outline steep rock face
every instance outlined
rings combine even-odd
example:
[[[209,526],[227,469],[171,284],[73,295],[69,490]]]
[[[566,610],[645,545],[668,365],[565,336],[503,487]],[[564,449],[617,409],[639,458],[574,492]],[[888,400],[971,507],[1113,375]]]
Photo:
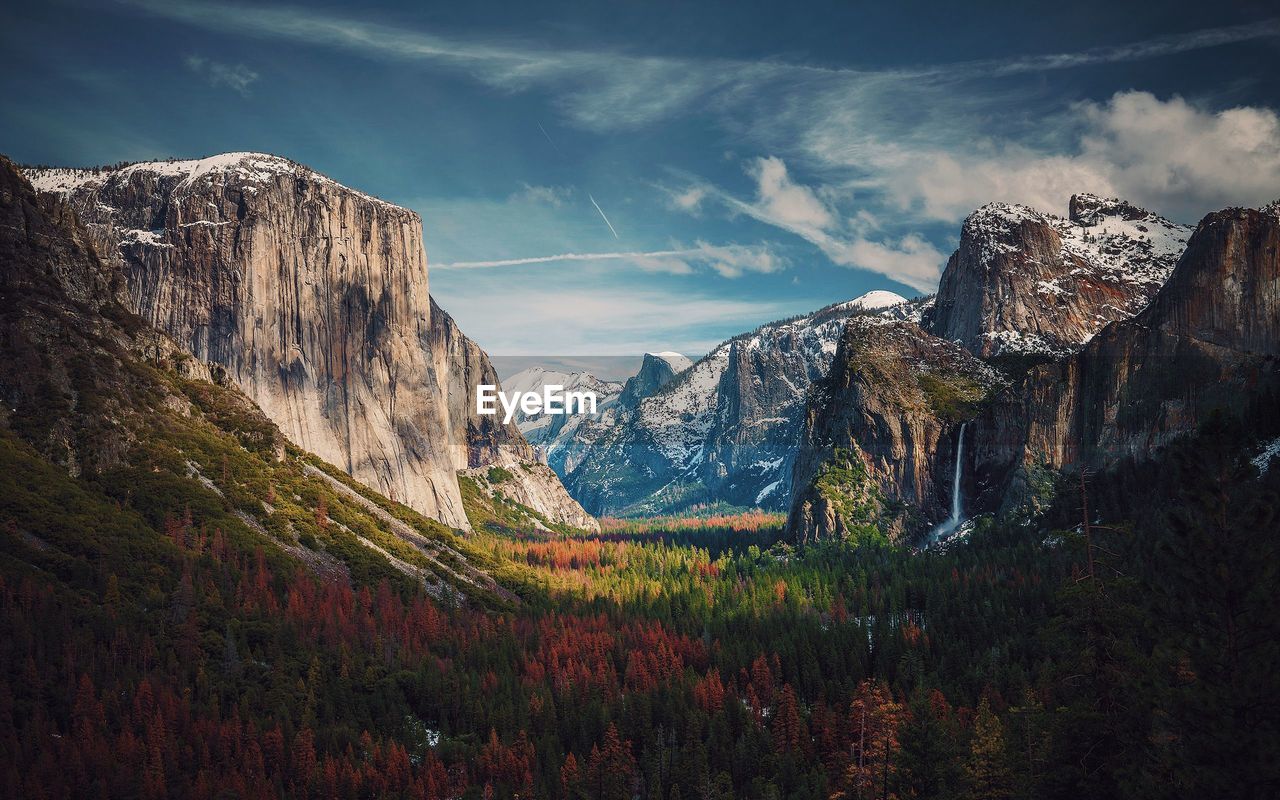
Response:
[[[877,317],[850,319],[841,337],[829,374],[815,383],[809,395],[800,445],[793,471],[788,531],[792,540],[803,543],[830,537],[847,537],[878,533],[899,541],[921,533],[927,525],[945,518],[951,500],[949,478],[954,472],[959,423],[977,414],[977,406],[998,383],[990,368],[957,345],[929,335],[913,323]]]
[[[615,414],[582,423],[565,449],[565,479],[571,493],[589,509],[601,513],[672,512],[702,503],[726,502],[734,505],[786,509],[790,498],[790,476],[804,413],[805,394],[812,382],[825,374],[844,323],[854,316],[882,313],[885,293],[879,293],[870,310],[861,299],[837,304],[807,315],[764,325],[755,331],[728,340],[631,408],[620,402]]]
[[[455,470],[490,462],[512,463],[534,455],[515,428],[473,414],[475,381],[495,377],[486,357],[430,300],[420,221],[415,213],[359,193],[286,159],[259,154],[233,153],[196,161],[153,162],[103,170],[29,170],[28,175],[39,190],[66,198],[86,223],[98,251],[118,261],[133,309],[199,358],[220,366],[296,444],[340,466],[365,484],[451,526],[468,528]]]
[[[1186,242],[1190,230],[1128,203],[1089,195],[1072,196],[1068,220],[1022,206],[993,203],[975,211],[964,223],[959,247],[946,264],[933,310],[926,317],[926,328],[941,338],[958,341],[980,357],[1022,353],[1059,357],[1076,351],[1109,322],[1128,318],[1146,306],[1169,275]]]
[[[681,354],[670,352],[662,353],[645,353],[638,373],[625,381],[619,400],[620,405],[629,408],[634,408],[645,398],[651,396],[668,384],[680,373],[692,366],[692,362]]]
[[[174,564],[156,545],[173,534],[160,526],[159,516],[186,513],[191,530],[221,530],[246,557],[256,548],[282,551],[297,568],[306,568],[323,580],[352,584],[355,564],[366,580],[401,573],[434,597],[458,601],[517,603],[519,598],[470,561],[475,552],[462,547],[453,532],[423,518],[401,519],[384,510],[382,498],[365,496],[328,473],[337,469],[285,446],[283,435],[248,399],[229,384],[213,385],[209,370],[126,307],[125,281],[115,260],[101,259],[73,210],[58,197],[37,193],[7,159],[0,157],[0,438],[5,442],[5,468],[32,468],[32,459],[12,447],[14,434],[81,481],[66,485],[29,478],[20,487],[29,500],[8,505],[7,526],[64,565],[89,564],[111,551],[157,576],[168,575]],[[414,553],[391,554],[381,534],[398,538]],[[101,519],[86,510],[96,508],[122,512],[119,520]],[[22,560],[20,553],[8,555],[7,571]],[[48,571],[32,562],[31,574]],[[65,538],[40,538],[54,531]],[[274,497],[275,487],[291,487]],[[74,498],[64,509],[63,495]]]
[[[1208,215],[1199,226],[1170,278],[1147,309],[1131,320],[1110,325],[1076,355],[1030,372],[1021,386],[1004,394],[977,427],[975,458],[988,490],[986,506],[1015,503],[1021,474],[1038,464],[1057,469],[1078,466],[1096,467],[1126,458],[1143,459],[1173,438],[1193,431],[1215,409],[1243,416],[1262,431],[1276,427],[1275,409],[1280,406],[1280,220],[1275,209],[1231,209]]]
[[[536,453],[513,424],[504,423],[499,415],[480,415],[476,413],[476,401],[479,385],[501,386],[500,381],[485,352],[461,332],[453,319],[431,300],[432,322],[428,351],[434,360],[434,372],[443,382],[443,396],[445,400],[450,453],[454,470],[487,465],[509,465],[536,461]]]
[[[37,195],[8,159],[0,156],[0,354],[0,425],[11,429],[33,445],[44,457],[76,476],[106,469],[119,464],[135,441],[127,421],[150,404],[184,402],[157,390],[152,379],[136,366],[134,355],[140,349],[163,349],[166,344],[125,307],[124,279],[112,265],[99,259],[86,232],[77,224],[74,211],[59,199]]]

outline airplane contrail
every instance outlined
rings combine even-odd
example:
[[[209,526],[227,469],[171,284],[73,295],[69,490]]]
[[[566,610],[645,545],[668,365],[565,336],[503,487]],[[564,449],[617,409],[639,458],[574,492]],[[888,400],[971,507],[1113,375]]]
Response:
[[[546,139],[556,151],[558,155],[564,156],[562,152],[556,143],[554,142],[540,122],[535,123]]]
[[[606,223],[616,239],[619,239],[618,234],[605,214],[589,192],[588,196],[594,206]]]
[[[692,256],[705,253],[704,249],[692,248],[642,252],[571,253],[543,256],[484,261],[442,263],[431,265],[431,269],[470,269],[503,267],[566,261],[610,260],[625,259]]]

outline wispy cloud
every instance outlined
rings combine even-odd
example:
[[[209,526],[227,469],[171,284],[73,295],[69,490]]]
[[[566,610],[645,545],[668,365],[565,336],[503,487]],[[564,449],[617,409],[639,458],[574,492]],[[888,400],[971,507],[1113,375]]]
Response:
[[[786,267],[786,260],[765,245],[713,245],[699,240],[694,247],[649,251],[602,252],[590,253],[564,253],[552,255],[477,261],[458,261],[432,264],[432,270],[482,270],[558,263],[581,262],[624,261],[641,271],[677,274],[691,274],[699,267],[705,267],[724,277],[738,277],[748,272],[769,273],[780,271]]]
[[[531,185],[523,182],[521,190],[509,196],[509,202],[530,203],[549,206],[555,208],[561,208],[573,194],[573,187],[557,186]]]
[[[1137,41],[1115,46],[1100,47],[1072,53],[1038,55],[1012,59],[970,62],[969,68],[975,72],[989,74],[1012,74],[1076,68],[1096,65],[1139,61],[1232,44],[1280,36],[1280,19],[1267,19],[1259,22],[1194,31]]]
[[[249,87],[260,78],[258,73],[242,64],[229,65],[197,55],[189,55],[184,60],[184,66],[190,71],[205,78],[211,86],[228,88],[244,97],[249,95]]]
[[[819,248],[833,263],[874,272],[921,291],[929,291],[936,285],[945,255],[917,233],[896,238],[871,239],[863,234],[871,227],[865,215],[846,222],[811,187],[794,182],[781,158],[769,157],[756,160],[748,165],[748,170],[757,182],[757,195],[753,201],[743,200],[709,184],[694,184],[704,195],[716,197],[731,213],[740,213],[798,236]]]
[[[208,29],[343,49],[369,57],[421,61],[463,71],[488,84],[514,90],[552,84],[561,96],[562,106],[576,122],[596,127],[624,127],[651,121],[676,113],[696,102],[708,107],[750,100],[765,87],[813,92],[850,91],[869,83],[890,81],[896,84],[926,80],[949,82],[1148,59],[1280,35],[1280,18],[1248,24],[1202,30],[1069,53],[1026,56],[889,70],[863,70],[784,61],[640,56],[625,53],[571,49],[549,50],[519,43],[502,44],[440,36],[307,9],[284,6],[267,7],[184,0],[118,0],[123,4],[159,16]]]
[[[485,285],[485,291],[447,292],[439,299],[465,330],[489,353],[499,355],[629,355],[655,350],[674,350],[694,354],[701,353],[728,336],[755,325],[810,309],[782,302],[745,300],[675,291],[610,288],[596,284],[582,287],[510,286],[495,280]],[[555,350],[548,350],[546,342],[529,333],[538,330],[555,331]],[[512,313],[495,313],[495,309],[510,309]]]

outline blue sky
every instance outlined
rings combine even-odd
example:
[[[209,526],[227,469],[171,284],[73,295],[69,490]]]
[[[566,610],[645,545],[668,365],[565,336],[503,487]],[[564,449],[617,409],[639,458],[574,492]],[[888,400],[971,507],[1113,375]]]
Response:
[[[1218,206],[1259,204],[1280,198],[1280,23],[1270,3],[1021,3],[1015,13],[996,3],[690,3],[663,2],[239,5],[192,0],[56,1],[7,11],[0,37],[0,150],[21,162],[80,165],[254,149],[289,156],[359,189],[417,210],[423,215],[433,295],[494,355],[626,354],[670,348],[696,354],[735,332],[883,287],[909,296],[932,291],[966,214],[986,201],[1014,201],[1061,213],[1075,190],[1118,195],[1188,223]]]

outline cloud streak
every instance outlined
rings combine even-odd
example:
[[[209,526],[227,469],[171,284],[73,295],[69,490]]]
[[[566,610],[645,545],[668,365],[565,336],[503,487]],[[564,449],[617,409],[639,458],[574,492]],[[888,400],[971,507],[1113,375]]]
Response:
[[[691,274],[696,266],[706,267],[725,277],[738,277],[746,273],[773,273],[786,268],[786,261],[764,245],[714,245],[699,241],[695,247],[648,251],[601,252],[591,253],[564,253],[552,255],[476,261],[460,261],[431,264],[432,270],[484,270],[569,262],[626,261],[642,271],[678,274]]]
[[[244,97],[250,95],[249,86],[259,79],[258,73],[242,64],[228,65],[196,55],[190,55],[184,59],[184,66],[190,71],[205,78],[211,86],[228,88]]]

